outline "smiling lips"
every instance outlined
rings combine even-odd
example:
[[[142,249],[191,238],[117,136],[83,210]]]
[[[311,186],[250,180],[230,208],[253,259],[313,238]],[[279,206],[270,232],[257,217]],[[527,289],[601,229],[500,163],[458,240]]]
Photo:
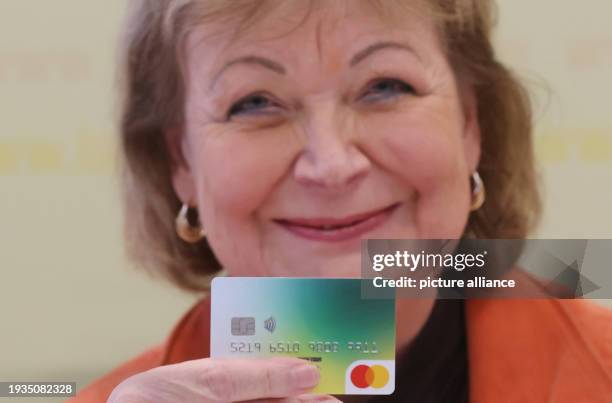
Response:
[[[357,238],[381,224],[399,205],[397,203],[384,208],[339,219],[331,218],[310,218],[282,219],[274,220],[275,222],[294,234],[307,239],[319,241],[336,242],[349,240]]]

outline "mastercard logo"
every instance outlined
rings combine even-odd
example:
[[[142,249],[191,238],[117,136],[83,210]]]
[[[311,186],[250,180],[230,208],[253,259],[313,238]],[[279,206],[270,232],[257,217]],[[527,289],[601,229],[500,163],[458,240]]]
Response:
[[[395,388],[395,360],[358,360],[353,362],[346,368],[345,377],[345,394],[368,395],[387,395],[392,394]]]
[[[371,387],[377,389],[385,387],[389,381],[389,371],[383,365],[368,365],[362,364],[354,367],[350,373],[350,379],[353,385],[358,388],[366,388]]]

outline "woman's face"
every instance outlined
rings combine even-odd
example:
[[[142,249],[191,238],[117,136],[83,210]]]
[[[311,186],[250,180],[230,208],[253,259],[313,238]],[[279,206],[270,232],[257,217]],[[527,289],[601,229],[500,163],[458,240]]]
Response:
[[[305,14],[298,9],[300,2],[286,2],[240,35],[232,38],[233,25],[208,23],[193,31],[186,42],[186,98],[185,123],[180,133],[169,132],[168,138],[178,144],[186,164],[175,169],[173,180],[176,192],[184,202],[197,205],[209,244],[224,267],[232,275],[355,277],[360,276],[361,238],[457,238],[462,235],[469,213],[470,197],[469,176],[477,166],[479,155],[479,132],[473,96],[469,88],[461,89],[437,38],[433,22],[418,13],[403,12],[401,25],[385,20],[365,1],[328,2],[322,9],[316,9],[300,24]]]

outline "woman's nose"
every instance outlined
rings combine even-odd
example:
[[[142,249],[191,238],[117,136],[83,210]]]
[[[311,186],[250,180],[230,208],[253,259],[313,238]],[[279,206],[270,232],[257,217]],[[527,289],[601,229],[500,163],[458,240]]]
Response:
[[[294,175],[297,182],[304,185],[333,190],[344,190],[349,186],[354,185],[367,175],[371,167],[371,162],[354,141],[354,136],[342,132],[325,124],[326,127],[312,128],[308,132],[306,142],[294,166]]]

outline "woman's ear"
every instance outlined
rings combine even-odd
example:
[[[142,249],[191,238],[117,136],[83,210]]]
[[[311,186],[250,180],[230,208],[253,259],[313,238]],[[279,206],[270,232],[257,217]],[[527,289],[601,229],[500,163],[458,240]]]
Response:
[[[464,119],[464,134],[463,138],[464,144],[464,153],[467,165],[471,172],[475,171],[478,167],[481,153],[481,134],[478,110],[478,102],[475,90],[472,85],[465,85],[460,87]]]
[[[187,140],[178,129],[169,129],[165,131],[165,140],[171,161],[172,181],[174,190],[178,198],[184,203],[191,205],[195,205],[196,197],[195,186],[195,182],[192,174],[190,161],[189,150],[187,146]]]

